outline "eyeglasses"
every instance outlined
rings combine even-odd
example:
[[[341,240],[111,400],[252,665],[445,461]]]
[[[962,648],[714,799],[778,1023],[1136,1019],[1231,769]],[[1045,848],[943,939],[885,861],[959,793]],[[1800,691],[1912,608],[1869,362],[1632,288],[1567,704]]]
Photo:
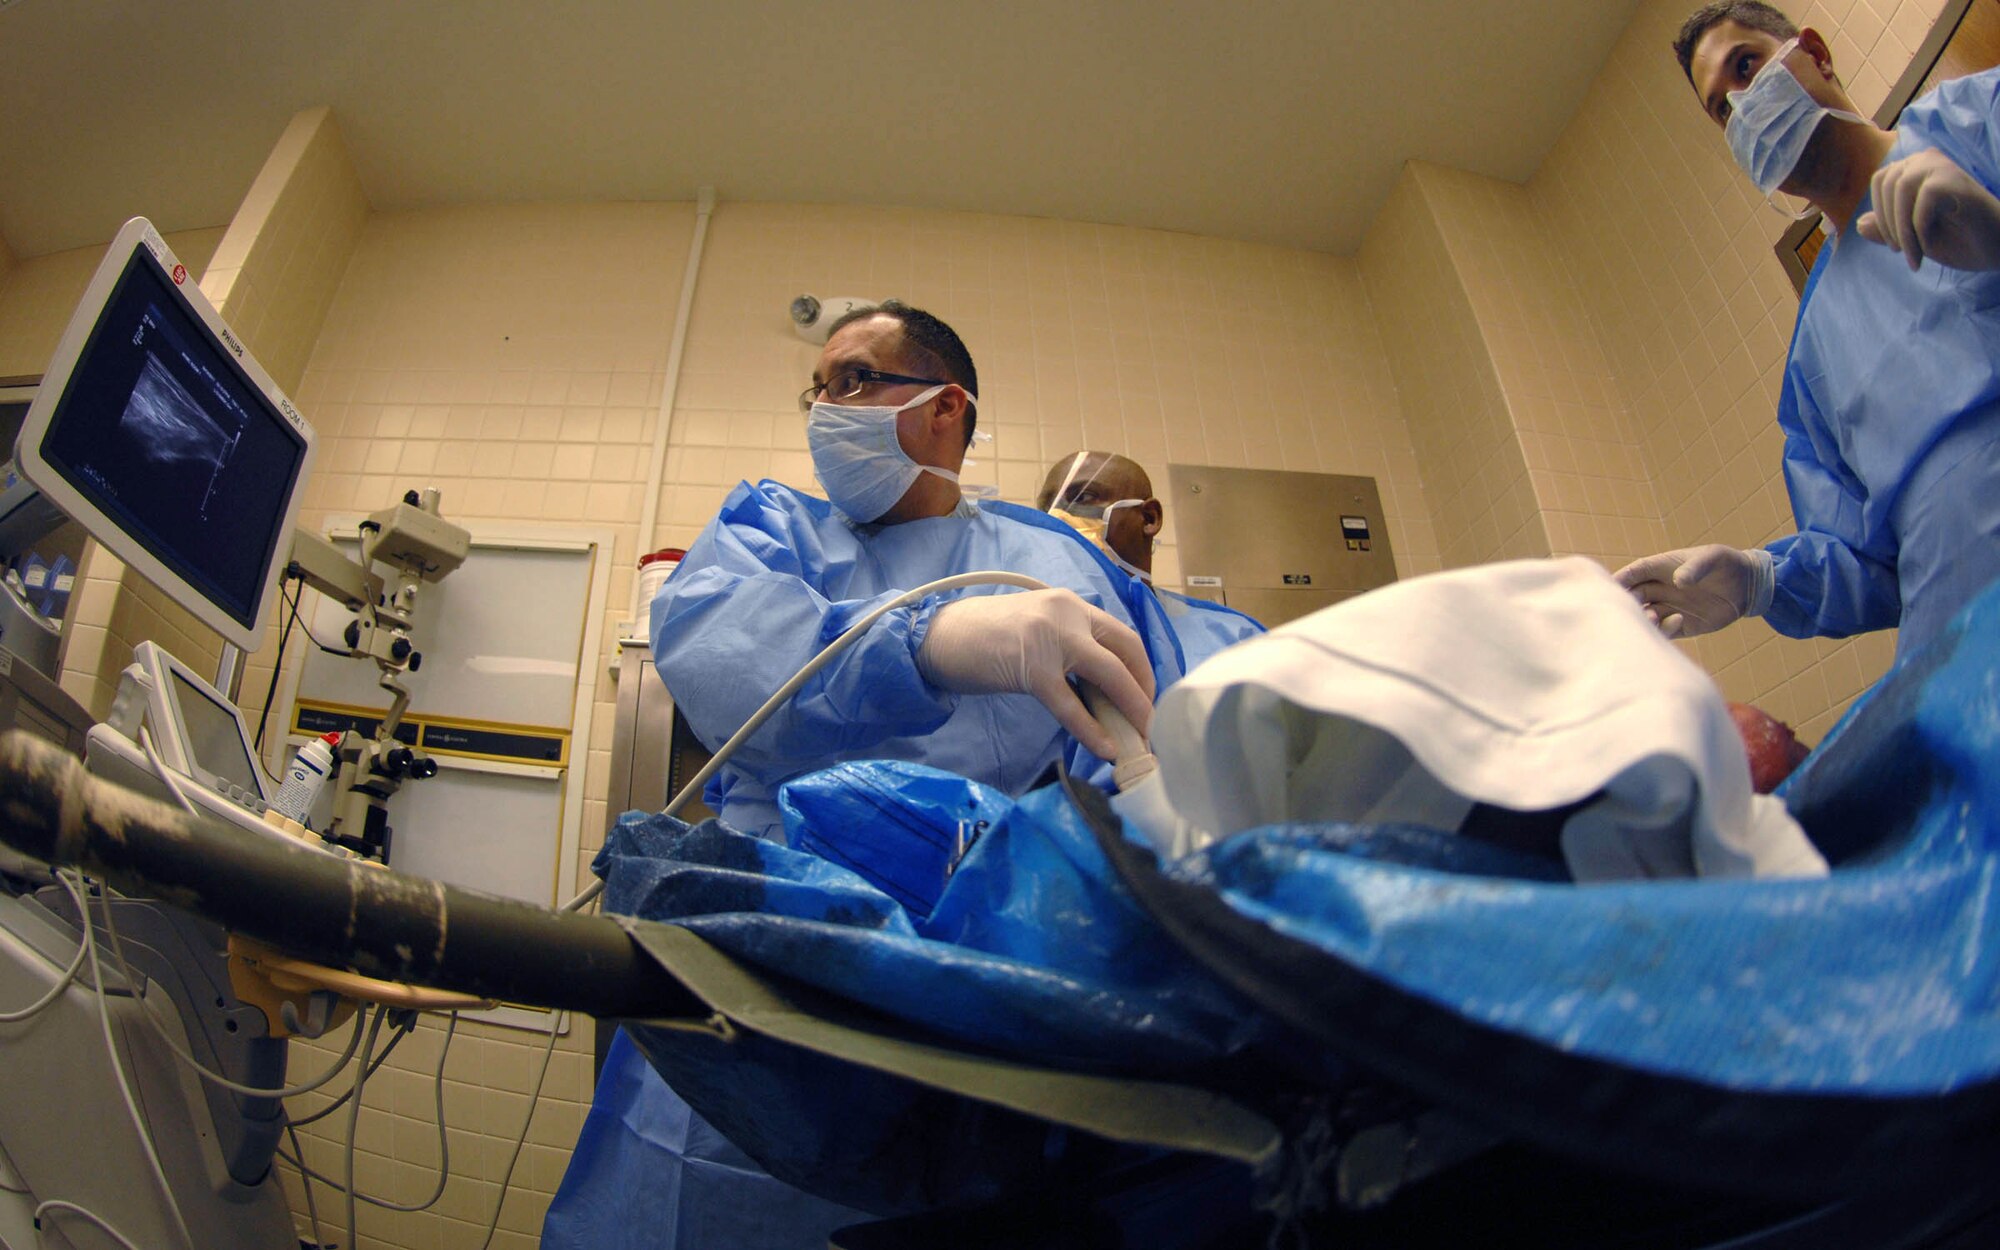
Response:
[[[824,383],[815,382],[799,394],[799,405],[802,413],[809,413],[813,405],[823,394],[833,402],[844,402],[858,396],[868,385],[894,383],[936,385],[943,385],[943,380],[896,374],[865,368],[854,367],[841,370]]]

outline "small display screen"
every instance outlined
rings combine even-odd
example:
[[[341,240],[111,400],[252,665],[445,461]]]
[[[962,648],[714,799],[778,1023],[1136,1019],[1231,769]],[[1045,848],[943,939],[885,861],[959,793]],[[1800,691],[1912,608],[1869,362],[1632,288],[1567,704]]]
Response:
[[[187,748],[193,764],[207,773],[221,777],[254,794],[263,795],[254,764],[246,747],[237,713],[175,670],[172,674],[174,700],[179,710]]]
[[[254,624],[271,563],[278,554],[286,508],[306,454],[306,440],[243,371],[193,310],[184,303],[151,253],[139,247],[128,263],[74,368],[40,446],[41,458],[118,526],[207,599],[245,627]]]

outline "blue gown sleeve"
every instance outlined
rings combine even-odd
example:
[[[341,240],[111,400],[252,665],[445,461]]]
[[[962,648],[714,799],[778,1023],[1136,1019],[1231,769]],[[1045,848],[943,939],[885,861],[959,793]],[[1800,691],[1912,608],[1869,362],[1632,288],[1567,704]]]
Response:
[[[651,637],[656,666],[693,731],[712,750],[720,746],[796,671],[861,617],[897,595],[894,591],[860,600],[831,600],[824,591],[832,561],[807,517],[760,487],[739,485],[658,594],[652,614]],[[956,697],[924,682],[913,661],[940,601],[934,596],[887,614],[811,680],[732,756],[733,765],[772,784],[841,754],[863,751],[889,738],[925,734],[945,723],[956,706]]]
[[[1776,564],[1773,598],[1764,618],[1778,633],[1795,638],[1818,636],[1842,637],[1896,625],[1901,609],[1895,552],[1869,548],[1862,519],[1863,486],[1835,455],[1822,456],[1808,425],[1823,429],[1809,394],[1797,379],[1797,354],[1810,350],[1803,336],[1793,345],[1794,360],[1787,370],[1777,419],[1785,437],[1784,473],[1799,532],[1767,544]]]

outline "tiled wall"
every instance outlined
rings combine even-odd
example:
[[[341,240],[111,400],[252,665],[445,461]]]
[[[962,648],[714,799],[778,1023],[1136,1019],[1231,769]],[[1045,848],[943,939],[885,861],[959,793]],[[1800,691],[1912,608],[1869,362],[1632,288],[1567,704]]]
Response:
[[[328,108],[304,109],[292,119],[246,195],[203,278],[203,290],[242,337],[281,389],[298,398],[309,353],[317,342],[368,216],[369,206],[336,123]],[[278,621],[267,628],[265,644],[245,662],[239,701],[252,718],[261,712],[276,653]]]
[[[1402,411],[1425,474],[1443,566],[1453,568],[1502,559],[1548,556],[1551,546],[1505,397],[1482,338],[1480,322],[1452,260],[1418,166],[1406,166],[1361,248],[1360,260],[1397,383]]]
[[[939,314],[963,335],[981,372],[980,424],[996,441],[976,450],[967,481],[997,485],[1007,499],[1030,503],[1050,463],[1084,446],[1123,451],[1147,467],[1164,496],[1168,462],[1373,475],[1380,486],[1399,570],[1405,574],[1438,568],[1437,538],[1373,312],[1354,259],[1155,231],[987,215],[908,210],[724,203],[714,216],[679,390],[661,516],[665,543],[690,542],[736,480],[767,475],[810,488],[810,467],[795,401],[819,350],[791,333],[784,311],[794,295],[898,297]],[[1171,508],[1155,568],[1163,585],[1180,582]]]
[[[482,522],[588,522],[612,530],[616,566],[607,631],[622,617],[638,548],[637,522],[693,214],[685,204],[596,204],[473,208],[375,214],[367,218],[297,391],[298,401],[321,437],[319,466],[308,487],[302,524],[318,528],[331,514],[365,512],[388,505],[411,487],[437,486],[445,517],[477,530]],[[453,1177],[437,1209],[410,1215],[363,1207],[361,1246],[477,1247],[496,1200],[508,1150],[522,1131],[540,1051],[533,1033],[463,1023],[445,1073]],[[360,1188],[399,1200],[421,1200],[434,1182],[436,1135],[431,1083],[441,1031],[429,1022],[385,1066],[379,1102],[372,1084],[358,1139]],[[560,1045],[503,1212],[498,1247],[532,1247],[589,1103],[591,1023],[584,1020]],[[594,749],[575,778],[585,791],[584,863],[603,839],[615,687],[602,681],[593,726]],[[337,1115],[307,1129],[306,1151],[323,1170],[335,1166],[346,1138],[345,1118]],[[293,1075],[317,1070],[332,1058],[320,1045],[294,1046]],[[283,1168],[295,1211],[304,1211],[296,1173]],[[334,1199],[321,1190],[322,1216]]]
[[[1586,554],[1613,569],[1665,546],[1665,536],[1635,430],[1578,290],[1524,187],[1434,165],[1416,164],[1411,168],[1430,205],[1473,314],[1512,421],[1553,554]]]
[[[354,1136],[356,1192],[408,1206],[423,1203],[437,1186],[439,1155],[437,1075],[443,1067],[443,1120],[451,1173],[436,1204],[424,1211],[400,1212],[365,1204],[358,1208],[356,1240],[347,1239],[343,1195],[323,1183],[313,1184],[322,1245],[354,1245],[360,1250],[479,1250],[516,1142],[520,1139],[546,1045],[512,1030],[461,1022],[446,1046],[447,1029],[439,1017],[427,1014],[368,1082]],[[590,1021],[582,1020],[551,1054],[533,1120],[506,1191],[492,1250],[531,1250],[538,1244],[542,1218],[565,1169],[591,1095]],[[346,1106],[300,1131],[307,1164],[323,1177],[341,1178],[348,1135]],[[299,1083],[331,1066],[350,1036],[351,1022],[333,1033],[339,1045],[293,1042],[288,1078]],[[298,1119],[323,1111],[352,1084],[345,1075],[323,1091],[298,1096],[287,1103]],[[282,1162],[278,1169],[302,1237],[311,1235],[299,1172]]]
[[[235,215],[202,280],[204,293],[224,312],[230,325],[245,341],[282,390],[295,392],[370,208],[330,110],[322,107],[303,111],[292,119]]]
[[[16,258],[11,267],[0,267],[0,378],[41,376],[93,273],[104,258],[105,250],[102,246],[70,250],[31,258]],[[169,247],[194,274],[205,271],[226,230],[217,228],[177,232],[163,236]]]
[[[1684,545],[1715,541],[1752,546],[1791,531],[1793,523],[1780,471],[1782,441],[1775,424],[1776,393],[1798,302],[1771,249],[1786,223],[1766,207],[1731,162],[1719,131],[1702,114],[1669,48],[1691,0],[1647,0],[1629,26],[1527,192],[1573,281],[1612,368],[1618,405],[1630,414],[1669,544]],[[1697,654],[1732,698],[1758,702],[1818,740],[1850,699],[1885,669],[1894,649],[1892,632],[1847,641],[1782,639],[1752,621],[1696,641]],[[1864,111],[1879,106],[1941,8],[1940,0],[1826,0],[1792,15],[1828,36],[1837,67]]]

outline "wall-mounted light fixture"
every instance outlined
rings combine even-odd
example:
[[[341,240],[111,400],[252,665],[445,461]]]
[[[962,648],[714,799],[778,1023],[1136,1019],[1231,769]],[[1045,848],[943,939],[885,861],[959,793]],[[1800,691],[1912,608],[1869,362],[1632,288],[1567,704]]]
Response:
[[[877,301],[853,297],[832,297],[822,300],[810,294],[802,294],[791,300],[789,314],[799,336],[811,343],[824,344],[828,339],[832,326],[850,311],[860,308],[873,306]]]

